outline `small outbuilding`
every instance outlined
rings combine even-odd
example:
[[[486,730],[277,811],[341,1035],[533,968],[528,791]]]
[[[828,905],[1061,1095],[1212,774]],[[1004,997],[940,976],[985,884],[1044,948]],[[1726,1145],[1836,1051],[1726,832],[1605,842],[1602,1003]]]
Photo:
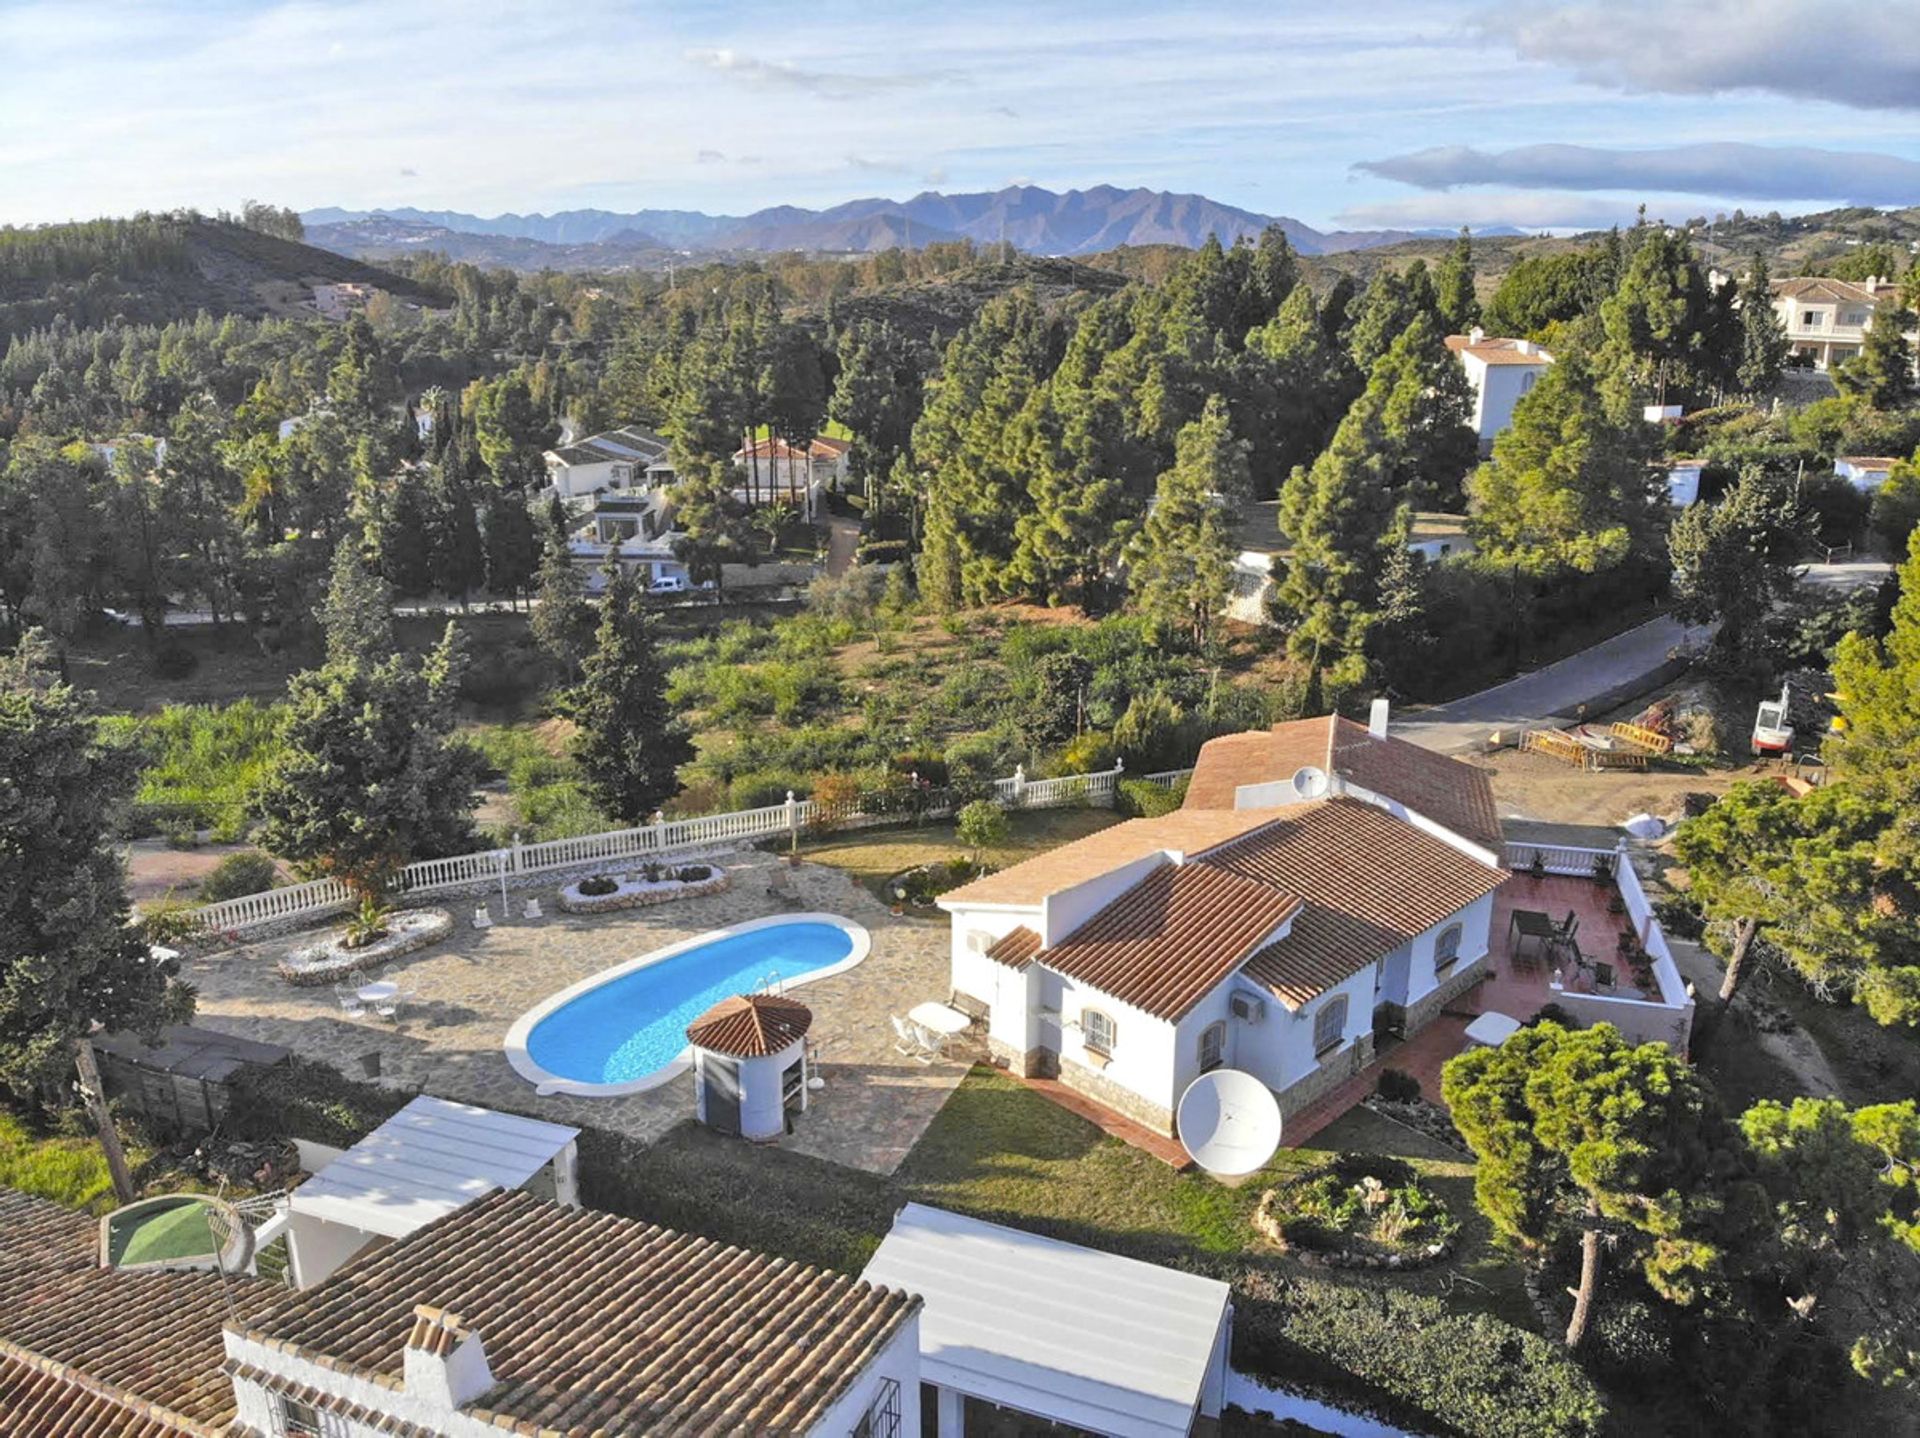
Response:
[[[773,1139],[786,1131],[789,1112],[804,1111],[807,1104],[805,1041],[813,1017],[808,1007],[784,995],[757,993],[722,999],[688,1026],[687,1037],[693,1051],[699,1120],[718,1131],[754,1140]]]
[[[1232,1321],[1230,1290],[1223,1282],[1055,1240],[917,1203],[908,1203],[862,1274],[865,1281],[923,1296],[920,1336],[922,1385],[936,1390],[939,1435],[1026,1430],[1015,1414],[1071,1431],[1131,1438],[1181,1438],[1220,1416],[1224,1404]]]
[[[94,1047],[106,1095],[162,1130],[198,1133],[215,1129],[232,1104],[231,1086],[246,1070],[290,1063],[291,1049],[190,1025],[180,1024],[166,1026],[152,1045],[136,1033],[124,1031],[96,1037]]]

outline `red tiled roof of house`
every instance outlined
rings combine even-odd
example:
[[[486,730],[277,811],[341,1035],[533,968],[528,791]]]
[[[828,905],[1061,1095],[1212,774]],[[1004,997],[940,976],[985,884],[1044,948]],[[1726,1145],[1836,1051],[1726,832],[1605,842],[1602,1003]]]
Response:
[[[1158,851],[1173,851],[1192,856],[1235,838],[1273,818],[1278,810],[1233,809],[1230,802],[1207,811],[1190,806],[1164,815],[1125,821],[978,879],[940,896],[939,903],[944,909],[955,903],[1020,907],[1038,906],[1045,898]]]
[[[830,458],[836,458],[849,452],[852,446],[851,440],[823,435],[818,435],[811,441],[811,449]]]
[[[605,1213],[564,1208],[521,1192],[498,1191],[404,1239],[361,1258],[319,1288],[285,1295],[241,1326],[248,1338],[334,1370],[398,1389],[417,1305],[444,1306],[480,1337],[496,1385],[462,1412],[472,1419],[515,1431],[586,1435],[604,1432],[801,1432],[817,1421],[920,1308],[920,1298],[834,1273]]]
[[[1300,767],[1315,766],[1400,804],[1476,844],[1500,853],[1501,833],[1489,776],[1484,770],[1393,737],[1376,740],[1364,726],[1334,715],[1275,725],[1271,730],[1222,736],[1201,747],[1182,810],[1232,810],[1238,787],[1289,780]]]
[[[1041,944],[1040,935],[1029,927],[1022,925],[1014,928],[991,945],[986,951],[986,957],[1013,968],[1021,968],[1040,952]]]
[[[1293,1010],[1493,890],[1509,876],[1505,870],[1476,861],[1453,846],[1360,799],[1336,798],[1304,806],[1206,857],[1201,863],[1301,898],[1301,908],[1287,936],[1255,953],[1245,965],[1245,975],[1265,986]]]
[[[8,1414],[7,1403],[50,1403],[63,1391],[76,1425],[74,1434],[144,1435],[150,1432],[216,1432],[235,1416],[231,1385],[221,1370],[228,1301],[243,1318],[262,1309],[278,1290],[257,1280],[198,1271],[120,1271],[99,1266],[98,1220],[13,1190],[0,1189],[0,1351],[16,1362],[0,1406],[0,1418]],[[115,1404],[129,1417],[118,1428],[103,1415]],[[61,1427],[19,1429],[0,1422],[0,1431],[65,1432]],[[37,1380],[20,1371],[21,1363],[42,1376]],[[142,1423],[173,1424],[172,1429],[142,1427]]]
[[[685,1031],[690,1044],[735,1057],[763,1057],[777,1054],[807,1034],[813,1017],[809,1008],[795,1000],[783,996],[757,993],[723,999],[692,1022]]]
[[[181,1435],[209,1435],[220,1429],[176,1421],[122,1390],[96,1384],[64,1365],[12,1351],[10,1346],[0,1341],[0,1433],[24,1435],[56,1435],[60,1438],[177,1438]]]
[[[1488,365],[1515,365],[1542,366],[1553,362],[1552,354],[1536,344],[1522,348],[1527,342],[1511,338],[1487,337],[1476,339],[1469,335],[1455,334],[1446,336],[1444,343],[1449,350],[1457,354],[1466,352]]]
[[[1865,285],[1823,276],[1782,278],[1771,282],[1770,289],[1774,298],[1872,304],[1877,303],[1879,297],[1895,286],[1884,284],[1871,289]]]
[[[1038,957],[1046,967],[1160,1018],[1176,1019],[1232,972],[1299,907],[1300,901],[1290,893],[1203,862],[1161,866]]]

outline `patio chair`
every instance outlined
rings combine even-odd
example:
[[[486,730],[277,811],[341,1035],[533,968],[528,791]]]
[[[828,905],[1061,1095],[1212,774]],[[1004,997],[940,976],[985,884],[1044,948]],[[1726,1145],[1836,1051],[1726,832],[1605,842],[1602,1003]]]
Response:
[[[918,1027],[897,1015],[891,1015],[890,1021],[896,1036],[895,1051],[920,1063],[930,1065],[933,1061],[933,1051]]]
[[[366,1011],[364,1002],[354,988],[337,986],[334,990],[337,1001],[344,1016],[350,1018],[359,1018],[364,1016]]]

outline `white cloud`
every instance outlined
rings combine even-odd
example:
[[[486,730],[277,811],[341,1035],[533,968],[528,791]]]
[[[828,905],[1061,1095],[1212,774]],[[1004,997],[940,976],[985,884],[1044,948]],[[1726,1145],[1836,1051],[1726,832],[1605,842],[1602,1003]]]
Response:
[[[809,69],[785,62],[768,61],[744,55],[728,48],[697,48],[686,51],[688,61],[710,70],[742,80],[752,86],[797,91],[830,100],[850,100],[906,87],[930,78],[901,74],[848,74]]]
[[[1346,227],[1395,229],[1450,228],[1465,224],[1481,229],[1504,226],[1528,230],[1604,228],[1633,222],[1638,200],[1618,198],[1601,199],[1587,194],[1524,193],[1426,194],[1403,199],[1357,204],[1341,210],[1335,218]]]
[[[1361,172],[1429,189],[1477,185],[1574,190],[1640,190],[1708,195],[1751,200],[1824,200],[1867,205],[1920,204],[1920,162],[1878,153],[1722,142],[1630,150],[1544,143],[1495,152],[1463,146],[1435,147],[1355,165]]]
[[[1568,3],[1508,3],[1478,21],[1484,35],[1511,45],[1521,57],[1565,66],[1590,83],[1637,92],[1701,95],[1750,90],[1859,108],[1920,110],[1920,5],[1913,0],[1705,0],[1652,4],[1644,0]]]

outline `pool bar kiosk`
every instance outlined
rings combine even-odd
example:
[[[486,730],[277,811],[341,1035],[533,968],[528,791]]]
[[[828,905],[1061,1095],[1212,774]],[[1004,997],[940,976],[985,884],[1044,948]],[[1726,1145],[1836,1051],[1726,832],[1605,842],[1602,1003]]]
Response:
[[[789,1130],[790,1114],[806,1110],[808,1091],[804,1040],[812,1022],[810,1009],[789,997],[766,993],[754,993],[721,1000],[689,1025],[686,1032],[694,1060],[697,1113],[700,1121],[720,1132],[760,1141],[776,1139]]]

